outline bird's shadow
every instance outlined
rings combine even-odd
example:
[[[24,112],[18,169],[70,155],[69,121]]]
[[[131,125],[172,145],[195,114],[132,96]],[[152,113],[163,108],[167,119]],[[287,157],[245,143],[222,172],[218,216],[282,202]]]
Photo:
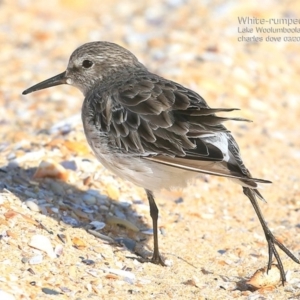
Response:
[[[70,224],[74,218],[74,212],[72,206],[72,196],[76,195],[76,199],[82,197],[92,190],[92,195],[99,199],[105,198],[107,202],[107,207],[116,206],[126,216],[130,216],[130,222],[135,225],[141,230],[145,230],[151,228],[151,224],[145,223],[143,219],[134,209],[131,205],[124,207],[120,206],[120,202],[109,198],[104,194],[92,188],[83,191],[74,185],[67,182],[49,178],[45,178],[37,180],[32,178],[38,168],[25,168],[18,166],[12,167],[8,166],[0,168],[0,190],[14,194],[20,201],[24,202],[33,197],[35,192],[38,199],[38,193],[36,192],[37,182],[39,190],[50,191],[54,196],[50,204],[57,210],[61,209],[61,204],[65,204],[62,213],[53,213],[48,209],[39,211],[39,213],[53,219],[64,228],[69,226],[86,230],[91,234],[91,230],[101,233],[97,237],[104,243],[109,244],[116,251],[124,251],[124,258],[131,259],[136,259],[142,262],[148,262],[152,255],[153,248],[146,246],[149,238],[151,246],[153,236],[134,231],[121,224],[116,223],[107,226],[101,230],[95,230],[91,224],[92,220],[106,223],[108,214],[106,210],[101,211],[100,207],[93,205],[85,205],[82,207],[74,205],[74,210],[81,211],[82,215],[86,214],[88,209],[88,214],[90,218],[86,219],[81,217],[77,218],[79,221],[75,224]],[[193,263],[193,261],[187,261],[174,253],[160,253],[165,257],[175,257],[180,263],[184,263],[195,269],[199,269]],[[62,231],[51,228],[47,228],[43,223],[38,221],[40,228],[51,234],[59,235],[60,240]],[[245,283],[246,279],[239,278],[239,282],[236,282],[236,289],[241,291],[250,289]],[[62,194],[51,190],[53,186],[55,182],[55,190],[72,191],[70,194],[66,192]],[[147,202],[136,199],[138,202],[148,204]],[[39,219],[36,213],[35,218]],[[63,220],[67,220],[66,224]]]
[[[39,213],[53,219],[64,228],[68,226],[84,229],[93,234],[103,242],[111,245],[116,251],[129,250],[137,258],[147,259],[151,257],[152,251],[146,244],[148,239],[152,239],[152,235],[142,233],[141,230],[146,230],[152,227],[150,224],[146,224],[141,216],[133,209],[131,205],[122,206],[119,201],[112,199],[93,188],[86,190],[81,190],[74,185],[66,182],[50,178],[34,179],[32,178],[38,168],[25,168],[18,166],[12,166],[8,165],[0,168],[0,193],[12,193],[22,202],[26,203],[30,199],[34,202],[35,199],[39,199],[39,194],[36,189],[43,192],[47,195],[53,195],[53,199],[50,199],[48,208],[39,210]],[[99,199],[105,199],[105,206],[102,211],[101,205],[84,204],[84,200],[78,202],[78,200],[91,192],[94,198]],[[124,223],[118,218],[112,218],[108,224],[107,220],[111,213],[106,209],[114,205],[122,216],[130,216],[130,221]],[[56,234],[61,236],[56,229],[48,228],[42,222],[38,221],[39,227],[51,234]],[[102,222],[106,224],[104,228],[100,230],[90,223],[94,221]],[[137,199],[137,203],[145,203]],[[34,217],[39,220],[38,213]],[[77,201],[74,203],[74,197],[76,197]],[[37,202],[38,206],[43,206]],[[54,208],[52,211],[49,206]]]

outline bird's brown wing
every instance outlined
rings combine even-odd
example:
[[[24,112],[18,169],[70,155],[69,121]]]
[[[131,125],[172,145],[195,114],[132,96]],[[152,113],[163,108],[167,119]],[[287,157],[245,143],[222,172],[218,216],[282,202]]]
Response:
[[[97,124],[99,132],[106,133],[109,140],[109,145],[112,151],[121,152],[128,155],[137,155],[156,162],[188,170],[221,176],[242,179],[253,183],[253,187],[256,187],[255,181],[265,182],[262,180],[251,178],[249,173],[242,163],[237,145],[233,138],[222,124],[226,120],[248,121],[240,118],[227,118],[216,116],[216,112],[228,112],[236,109],[220,108],[210,108],[202,97],[193,91],[178,84],[149,73],[130,78],[121,84],[117,90],[105,91],[98,94],[99,99],[92,102],[95,107],[91,110],[95,114],[93,123]],[[223,149],[218,144],[213,142],[213,138],[222,132],[229,139],[227,148]],[[225,160],[224,151],[230,153],[230,159]],[[234,150],[232,154],[230,148]]]

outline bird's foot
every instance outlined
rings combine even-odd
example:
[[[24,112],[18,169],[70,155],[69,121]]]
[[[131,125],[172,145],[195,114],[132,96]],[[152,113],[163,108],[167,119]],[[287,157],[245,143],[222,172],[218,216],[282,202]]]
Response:
[[[159,253],[154,253],[152,259],[151,258],[151,263],[163,266],[166,266],[165,262],[163,261]]]
[[[146,258],[142,257],[136,258],[139,262],[144,263],[152,263],[157,265],[166,266],[165,262],[163,260],[159,254],[160,253],[155,254],[155,252],[150,260],[150,258]]]
[[[269,257],[267,269],[267,274],[270,269],[271,270],[273,254],[278,264],[278,268],[280,272],[282,282],[283,286],[286,281],[286,277],[283,265],[280,257],[275,246],[276,245],[288,256],[295,262],[299,264],[300,264],[300,262],[298,258],[285,246],[279,241],[276,238],[270,231],[271,230],[266,230],[265,234],[266,236],[267,244],[268,242]]]

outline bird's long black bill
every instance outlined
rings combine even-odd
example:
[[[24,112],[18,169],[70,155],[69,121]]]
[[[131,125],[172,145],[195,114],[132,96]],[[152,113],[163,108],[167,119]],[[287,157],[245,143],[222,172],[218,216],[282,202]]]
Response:
[[[24,95],[40,90],[58,85],[65,84],[67,83],[66,72],[64,72],[62,73],[57,75],[39,83],[25,90],[24,90],[22,94]]]

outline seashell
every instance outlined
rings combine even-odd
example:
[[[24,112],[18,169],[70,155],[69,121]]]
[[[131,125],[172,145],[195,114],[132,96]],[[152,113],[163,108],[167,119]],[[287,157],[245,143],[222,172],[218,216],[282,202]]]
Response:
[[[41,235],[35,235],[33,236],[32,236],[30,241],[28,244],[29,246],[34,248],[45,252],[51,258],[56,258],[56,255],[53,250],[53,247],[49,238],[45,236]]]
[[[126,228],[131,230],[135,232],[139,232],[139,228],[137,226],[125,219],[122,219],[114,216],[110,216],[106,218],[106,223],[110,225],[120,225],[126,227]]]
[[[97,230],[95,231],[103,229],[106,225],[105,223],[98,221],[93,221],[89,223],[94,227],[93,230]]]
[[[62,166],[56,162],[52,160],[46,160],[48,161],[43,160],[40,164],[35,173],[33,177],[34,179],[41,178],[47,178],[45,177],[52,178],[67,181],[69,178],[69,172]]]
[[[275,286],[279,283],[281,282],[281,278],[279,269],[277,265],[273,264],[272,263],[271,268],[267,273],[267,267],[262,268],[256,271],[252,276],[246,283],[246,284],[250,285],[255,288],[258,289],[266,287],[270,287]]]

